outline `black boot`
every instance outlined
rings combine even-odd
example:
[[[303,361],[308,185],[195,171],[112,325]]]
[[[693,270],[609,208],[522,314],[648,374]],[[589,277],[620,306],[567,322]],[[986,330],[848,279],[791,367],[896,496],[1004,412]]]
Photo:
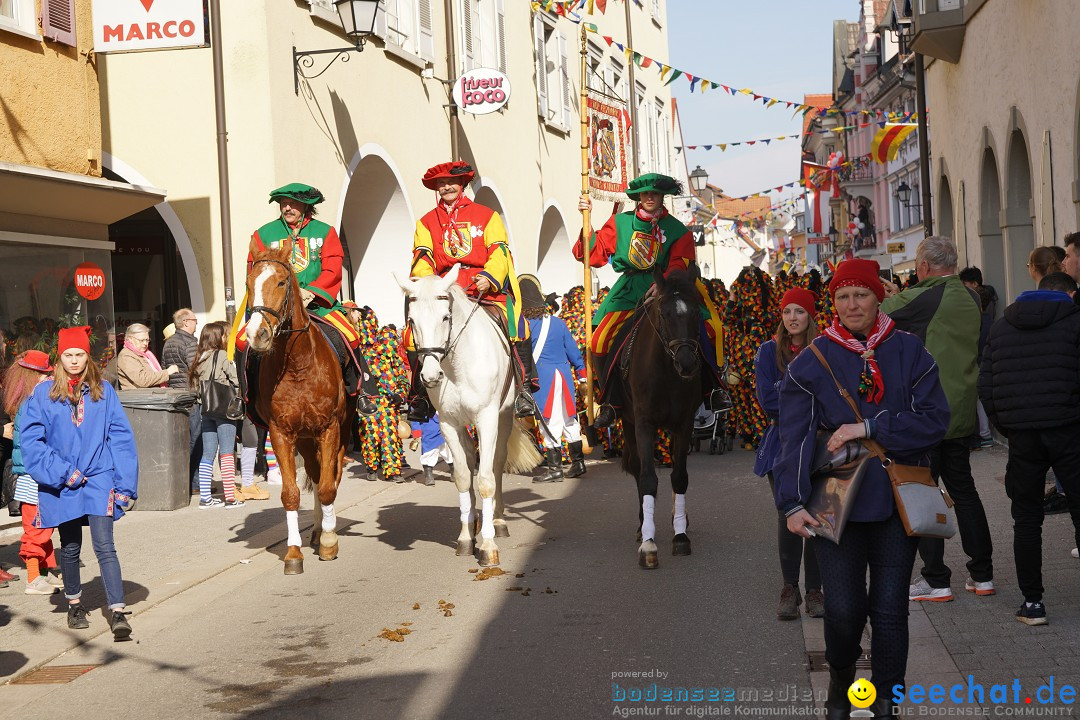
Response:
[[[571,461],[570,466],[566,472],[566,476],[572,478],[580,477],[586,473],[583,450],[581,441],[577,441],[569,444],[569,453]]]
[[[869,709],[874,713],[873,718],[878,719],[893,718],[893,703],[891,697],[883,697],[879,696],[871,705]]]
[[[512,343],[517,360],[512,359],[513,368],[518,389],[514,407],[515,417],[532,417],[537,409],[530,391],[539,389],[536,371],[532,356],[531,341],[523,340]]]
[[[534,483],[563,482],[563,473],[561,463],[561,448],[551,448],[546,450],[546,465],[548,470],[546,474],[540,477],[533,478]]]
[[[433,471],[435,469],[431,466],[423,466],[423,468],[425,479],[425,486],[433,486],[435,482]]]
[[[836,669],[830,666],[830,680],[825,704],[827,720],[850,720],[851,706],[848,696],[848,691],[855,679],[856,667],[853,663],[849,668]]]
[[[614,423],[618,415],[618,409],[623,406],[622,380],[617,368],[612,367],[612,352],[604,356],[594,356],[598,360],[603,360],[599,364],[601,372],[601,378],[599,384],[602,402],[593,424],[595,428],[607,428]]]

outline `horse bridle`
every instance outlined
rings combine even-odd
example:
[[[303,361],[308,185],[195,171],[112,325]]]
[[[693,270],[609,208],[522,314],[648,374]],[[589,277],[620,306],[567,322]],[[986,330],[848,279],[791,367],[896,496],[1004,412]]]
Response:
[[[279,333],[290,334],[305,331],[312,323],[305,310],[306,324],[300,328],[285,328],[285,323],[291,323],[291,304],[293,295],[292,290],[293,284],[291,280],[293,272],[292,268],[282,261],[271,259],[254,260],[251,268],[260,263],[273,263],[279,265],[285,269],[289,275],[290,279],[286,284],[286,295],[278,311],[263,305],[251,306],[250,311],[252,315],[258,313],[274,317],[278,321],[272,326],[271,339],[277,337]]]
[[[662,315],[654,323],[649,306],[655,299],[659,315],[659,298],[653,298],[645,302],[645,315],[658,338],[661,342],[665,351],[674,363],[676,354],[681,348],[688,348],[696,355],[700,350],[700,342],[696,339],[677,339],[671,340],[665,337],[665,327]]]
[[[446,300],[448,303],[450,316],[448,329],[445,343],[439,347],[415,347],[417,358],[417,367],[422,366],[425,358],[429,356],[435,358],[436,362],[441,363],[454,348],[462,336],[464,331],[476,310],[480,307],[480,303],[476,302],[455,338],[451,340],[453,333],[453,298],[448,294],[435,296],[434,300]],[[416,337],[415,325],[411,317],[407,320],[413,331],[413,337]]]

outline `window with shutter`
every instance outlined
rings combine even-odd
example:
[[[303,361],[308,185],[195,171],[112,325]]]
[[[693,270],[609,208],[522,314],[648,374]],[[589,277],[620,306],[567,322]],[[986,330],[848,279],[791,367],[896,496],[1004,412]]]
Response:
[[[572,121],[572,109],[571,98],[572,90],[569,67],[567,40],[565,35],[560,31],[557,35],[557,42],[559,62],[559,80],[561,88],[562,108],[560,119],[561,127],[566,130],[570,129]]]
[[[41,12],[42,16],[41,20],[43,36],[48,39],[73,47],[77,47],[77,42],[75,26],[75,0],[42,0]]]
[[[435,57],[435,49],[433,27],[431,0],[418,0],[417,12],[418,20],[418,30],[419,40],[418,47],[420,57],[433,63]]]
[[[502,73],[507,74],[507,58],[505,24],[505,0],[497,0],[496,5],[496,30],[498,53],[498,68]]]
[[[461,0],[462,14],[462,40],[464,59],[464,69],[468,71],[477,67],[476,60],[475,34],[476,28],[476,13],[475,0]]]
[[[547,93],[547,63],[545,37],[545,27],[540,13],[535,13],[533,20],[536,84],[538,103],[538,114],[540,118],[546,121],[548,112]]]

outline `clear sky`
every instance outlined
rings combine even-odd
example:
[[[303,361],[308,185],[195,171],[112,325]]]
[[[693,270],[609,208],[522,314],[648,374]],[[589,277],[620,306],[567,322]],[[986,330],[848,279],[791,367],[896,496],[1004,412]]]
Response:
[[[801,102],[804,94],[831,93],[832,31],[834,19],[858,20],[860,0],[667,0],[669,56],[667,65],[737,88],[749,88],[768,97]],[[766,109],[762,103],[742,94],[733,96],[720,90],[689,93],[689,83],[681,77],[670,85],[678,101],[684,142],[693,146],[800,134],[802,117],[781,105]],[[690,170],[699,164],[709,173],[709,182],[732,196],[740,196],[799,180],[800,140],[787,140],[777,143],[736,148],[688,151],[687,163]],[[786,188],[783,195],[771,194],[774,200],[794,193]]]

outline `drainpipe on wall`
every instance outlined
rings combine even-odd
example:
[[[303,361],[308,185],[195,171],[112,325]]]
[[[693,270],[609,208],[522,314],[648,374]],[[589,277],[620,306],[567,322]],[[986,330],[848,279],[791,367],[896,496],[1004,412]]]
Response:
[[[928,128],[926,113],[925,68],[923,55],[915,52],[916,106],[918,121],[918,135],[919,145],[921,197],[924,231],[924,238],[933,235],[933,215],[931,201],[931,181]]]
[[[447,51],[447,78],[449,82],[446,86],[449,97],[451,160],[459,160],[458,141],[459,122],[458,109],[453,99],[453,84],[456,80],[456,53],[453,17],[453,6],[454,0],[444,0],[444,8],[446,19],[445,23]]]
[[[231,327],[235,318],[236,308],[233,286],[233,263],[231,233],[231,207],[230,200],[224,89],[220,23],[220,0],[209,0],[215,104],[217,157],[223,270],[227,325]]]

